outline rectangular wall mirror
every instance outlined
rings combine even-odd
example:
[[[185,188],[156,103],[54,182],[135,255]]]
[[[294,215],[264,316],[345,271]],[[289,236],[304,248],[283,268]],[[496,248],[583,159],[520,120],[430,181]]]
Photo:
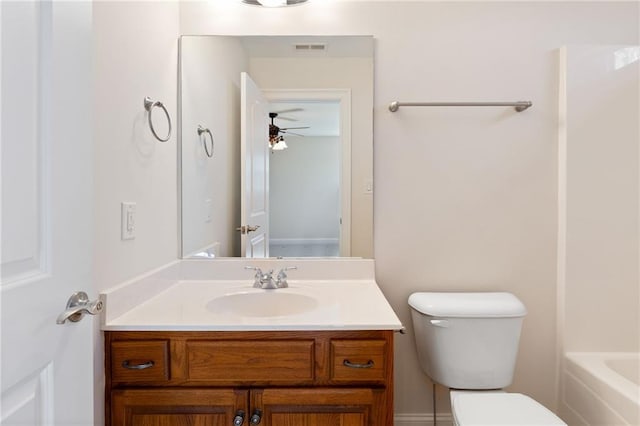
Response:
[[[180,42],[179,109],[179,181],[181,252],[183,258],[252,257],[373,257],[373,38],[369,36],[182,36]]]

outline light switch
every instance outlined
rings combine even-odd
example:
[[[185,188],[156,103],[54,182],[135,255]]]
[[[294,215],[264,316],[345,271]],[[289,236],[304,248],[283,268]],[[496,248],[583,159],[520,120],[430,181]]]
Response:
[[[130,202],[121,202],[121,239],[126,240],[135,239],[136,215],[136,203]]]

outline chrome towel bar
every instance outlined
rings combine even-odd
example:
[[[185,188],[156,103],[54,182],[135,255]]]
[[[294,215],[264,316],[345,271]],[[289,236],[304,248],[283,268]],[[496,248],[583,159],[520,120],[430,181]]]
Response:
[[[394,101],[389,104],[389,110],[392,112],[396,112],[400,107],[409,106],[420,106],[459,107],[474,106],[472,107],[483,106],[493,107],[500,106],[513,106],[517,112],[521,112],[527,109],[533,105],[531,101],[500,102],[402,102]]]

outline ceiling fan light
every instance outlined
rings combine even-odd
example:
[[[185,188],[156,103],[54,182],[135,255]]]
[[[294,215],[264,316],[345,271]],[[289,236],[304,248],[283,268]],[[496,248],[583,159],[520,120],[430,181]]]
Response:
[[[267,7],[272,8],[279,7],[294,6],[304,4],[309,0],[240,0],[245,4],[254,6]]]
[[[277,151],[284,150],[288,148],[287,144],[285,143],[284,139],[282,139],[272,146],[272,150]]]
[[[257,0],[262,6],[267,7],[279,7],[286,6],[287,4],[287,0]]]

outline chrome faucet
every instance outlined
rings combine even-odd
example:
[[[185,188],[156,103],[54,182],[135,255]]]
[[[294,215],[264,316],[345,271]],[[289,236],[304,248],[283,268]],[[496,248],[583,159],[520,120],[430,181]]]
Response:
[[[281,269],[277,275],[276,284],[279,288],[284,288],[288,287],[287,276],[286,271],[291,270],[297,270],[297,266],[292,266],[290,267],[286,267]]]
[[[273,274],[274,270],[272,269],[265,273],[260,269],[261,268],[249,266],[245,266],[245,269],[251,270],[255,270],[254,281],[253,287],[258,288],[267,289],[271,289],[284,288],[288,287],[286,270],[290,270],[297,269],[295,266],[282,268],[278,273],[276,278],[274,281]]]
[[[260,268],[256,267],[249,266],[245,266],[245,269],[252,270],[256,271],[254,278],[254,282],[253,287],[258,288],[269,289],[273,289],[277,288],[276,283],[272,276],[274,271],[270,270],[265,274]]]

